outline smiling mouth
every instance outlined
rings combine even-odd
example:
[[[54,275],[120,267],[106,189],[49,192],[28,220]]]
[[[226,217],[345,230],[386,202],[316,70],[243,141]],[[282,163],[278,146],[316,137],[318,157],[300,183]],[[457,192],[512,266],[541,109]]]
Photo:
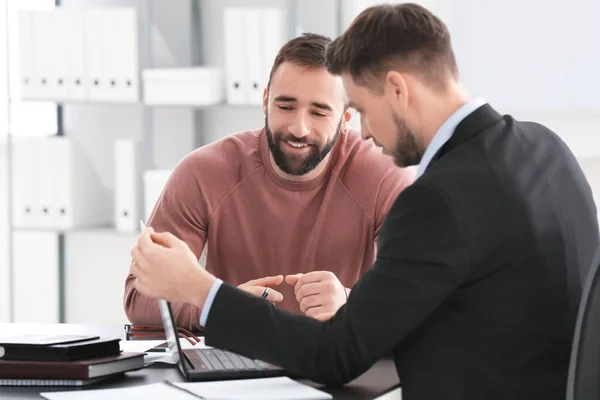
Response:
[[[299,149],[307,148],[311,146],[310,144],[294,142],[289,141],[285,141],[285,143],[294,148]]]

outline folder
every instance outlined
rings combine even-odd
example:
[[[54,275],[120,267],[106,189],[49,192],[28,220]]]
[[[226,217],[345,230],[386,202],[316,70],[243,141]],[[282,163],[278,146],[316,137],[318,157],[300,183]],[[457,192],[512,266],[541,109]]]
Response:
[[[20,99],[35,99],[37,95],[37,90],[38,82],[35,75],[35,62],[34,23],[33,18],[34,12],[22,10],[18,12],[18,40],[20,83]]]
[[[66,90],[65,99],[71,101],[85,101],[87,98],[87,90],[89,83],[85,64],[86,42],[85,14],[83,9],[73,9],[65,8],[61,10],[65,16],[65,20],[64,31],[67,32],[65,40],[65,57],[67,61],[67,69],[65,75],[65,82]]]
[[[9,361],[72,361],[95,357],[99,357],[110,356],[119,354],[120,350],[120,338],[103,338],[93,335],[52,335],[30,334],[13,337],[4,338],[0,336],[0,360]],[[8,376],[0,373],[2,377],[20,378],[26,376]]]
[[[245,41],[244,46],[245,54],[244,64],[246,67],[246,86],[244,84],[245,104],[262,104],[263,91],[265,90],[263,75],[264,70],[263,65],[264,57],[262,56],[261,31],[260,26],[262,22],[261,17],[261,10],[256,8],[247,8],[243,10],[244,22],[244,37]]]
[[[37,161],[36,168],[34,172],[36,181],[38,182],[37,188],[37,199],[35,211],[35,218],[34,227],[49,228],[51,229],[55,227],[55,216],[58,212],[54,198],[55,185],[55,181],[54,177],[59,173],[55,159],[52,153],[53,149],[49,143],[56,139],[52,137],[38,137],[33,138],[37,143],[35,154]]]
[[[86,380],[107,376],[144,367],[144,353],[120,353],[122,354],[91,358],[86,360],[70,361],[0,361],[0,376],[4,378],[17,379],[53,379]]]
[[[59,271],[59,234],[52,231],[45,231],[20,229],[13,231],[12,237],[13,259],[13,322],[20,323],[58,323],[60,314]]]
[[[13,226],[16,228],[31,228],[36,226],[39,207],[39,199],[38,194],[39,182],[38,178],[39,162],[38,154],[39,138],[33,137],[14,137],[12,144],[12,167],[11,171],[12,181],[12,212]]]
[[[114,146],[115,172],[115,185],[114,189],[115,207],[115,220],[116,230],[120,232],[137,232],[142,208],[142,179],[141,175],[142,167],[142,156],[139,142],[133,139],[116,139]]]
[[[137,13],[135,8],[119,7],[108,8],[102,16],[104,20],[104,69],[103,73],[108,85],[106,101],[115,102],[134,103],[139,100],[138,43]]]
[[[35,75],[37,79],[38,89],[36,94],[38,99],[53,100],[56,93],[56,80],[58,77],[56,69],[58,64],[55,60],[54,50],[56,46],[56,37],[54,29],[53,11],[38,11],[33,12],[35,67]]]
[[[61,230],[67,230],[80,227],[107,226],[111,220],[112,201],[110,203],[110,193],[100,179],[83,147],[77,142],[70,138],[64,137],[51,137],[48,142],[55,173],[49,178],[54,180],[53,188],[54,212],[54,228]]]
[[[104,24],[109,22],[110,13],[106,18],[105,15],[110,11],[105,9],[84,9],[85,31],[85,63],[87,71],[87,82],[83,85],[87,87],[87,101],[104,101],[107,97],[108,83],[104,74],[104,63],[105,59],[104,50]],[[106,29],[111,26],[110,23]]]
[[[227,102],[230,104],[244,104],[246,101],[246,87],[248,83],[245,64],[246,60],[244,47],[245,43],[245,39],[244,8],[228,7],[224,11],[224,36],[225,58],[225,72],[226,92]]]
[[[260,34],[262,65],[261,78],[262,86],[266,87],[268,83],[269,75],[277,55],[281,47],[287,42],[289,35],[287,28],[287,13],[282,8],[265,8],[260,11]]]

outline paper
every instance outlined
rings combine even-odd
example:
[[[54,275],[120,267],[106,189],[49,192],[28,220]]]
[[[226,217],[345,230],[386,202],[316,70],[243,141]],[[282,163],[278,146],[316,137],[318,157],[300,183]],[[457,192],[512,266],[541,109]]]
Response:
[[[179,383],[174,384],[208,400],[276,400],[319,400],[332,399],[332,395],[295,381],[287,377],[272,378],[250,379],[213,382]]]
[[[166,399],[173,400],[197,400],[197,397],[164,383],[151,384],[126,388],[112,389],[79,390],[75,391],[55,392],[44,392],[39,395],[48,400],[108,400],[117,399],[140,400],[162,400]]]
[[[123,352],[145,352],[152,348],[160,345],[166,342],[165,340],[122,340],[120,343],[120,347]],[[187,340],[183,338],[179,339],[182,349],[199,348],[210,348],[204,344],[204,338],[200,338],[201,340],[199,344],[193,345]]]
[[[402,400],[402,394],[401,389],[402,388],[398,387],[396,388],[391,390],[374,399],[375,400]]]

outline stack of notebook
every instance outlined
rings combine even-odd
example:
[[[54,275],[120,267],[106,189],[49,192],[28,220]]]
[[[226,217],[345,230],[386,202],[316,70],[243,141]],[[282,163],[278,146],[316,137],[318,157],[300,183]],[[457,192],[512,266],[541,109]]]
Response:
[[[81,386],[96,382],[129,371],[142,368],[144,364],[144,353],[124,353],[120,351],[119,339],[109,339],[86,335],[23,335],[16,337],[0,337],[0,385],[23,386]]]

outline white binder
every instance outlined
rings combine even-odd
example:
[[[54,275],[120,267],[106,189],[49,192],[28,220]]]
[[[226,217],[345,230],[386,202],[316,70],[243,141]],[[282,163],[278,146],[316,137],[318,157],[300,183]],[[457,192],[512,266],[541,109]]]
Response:
[[[13,297],[14,323],[59,323],[59,274],[58,233],[50,231],[15,230],[12,237],[13,255]]]
[[[87,87],[87,100],[92,101],[104,101],[107,97],[108,83],[104,73],[104,63],[105,59],[104,48],[104,25],[108,20],[110,16],[110,10],[97,8],[99,9],[88,9],[84,10],[85,30],[85,64],[87,68],[87,82],[83,85]],[[109,16],[105,17],[106,13]]]
[[[89,84],[85,63],[86,57],[85,12],[81,9],[73,9],[65,8],[61,10],[65,16],[65,32],[67,32],[65,40],[65,57],[67,61],[67,67],[65,80],[66,92],[66,99],[72,101],[84,101],[87,97],[87,88]]]
[[[142,191],[141,160],[140,143],[133,139],[116,139],[114,146],[115,172],[115,185],[114,189],[115,209],[115,220],[116,230],[120,232],[137,232],[141,215],[142,201],[141,203]]]
[[[38,82],[35,76],[35,63],[34,22],[33,12],[23,10],[18,12],[18,40],[20,82],[20,97],[23,99],[34,99],[37,95],[37,90]]]
[[[14,137],[12,144],[12,168],[11,172],[12,178],[12,208],[13,226],[19,228],[29,228],[37,226],[37,221],[39,206],[38,190],[39,184],[38,178],[39,160],[37,156],[37,152],[39,138],[31,137]]]
[[[35,65],[35,75],[37,78],[38,89],[36,94],[38,99],[42,99],[53,100],[55,97],[58,77],[57,72],[57,64],[54,53],[56,32],[54,31],[53,11],[46,10],[44,11],[33,11]]]
[[[228,104],[244,104],[246,100],[245,95],[247,83],[248,82],[246,72],[244,43],[245,45],[244,8],[228,7],[224,11],[224,36],[225,58],[225,70],[226,96]]]
[[[110,9],[102,16],[109,19],[104,21],[104,72],[105,78],[108,82],[107,101],[133,103],[139,100],[138,48],[137,11],[133,8],[115,7]]]
[[[54,229],[55,224],[56,206],[54,199],[55,183],[55,175],[60,172],[56,167],[56,163],[52,153],[53,149],[49,144],[56,139],[52,137],[37,137],[33,138],[37,143],[35,156],[38,162],[35,172],[36,180],[38,184],[36,188],[38,201],[37,202],[35,212],[35,227]]]
[[[246,104],[262,104],[263,91],[265,90],[263,75],[263,65],[264,57],[262,56],[261,31],[260,26],[262,22],[261,17],[262,10],[255,8],[248,8],[243,10],[245,38],[244,52],[245,59],[243,65],[245,65],[247,83],[244,87],[245,101]]]
[[[54,202],[54,228],[61,230],[65,230],[82,227],[103,226],[109,225],[112,205],[108,191],[100,180],[84,150],[78,143],[69,138],[63,137],[51,137],[48,143],[55,169],[53,174],[54,188],[53,198]]]
[[[260,34],[262,65],[261,77],[263,87],[267,87],[270,72],[274,63],[276,57],[281,47],[287,42],[289,34],[287,30],[287,14],[282,8],[265,8],[260,11],[261,16],[259,24],[260,28]]]

